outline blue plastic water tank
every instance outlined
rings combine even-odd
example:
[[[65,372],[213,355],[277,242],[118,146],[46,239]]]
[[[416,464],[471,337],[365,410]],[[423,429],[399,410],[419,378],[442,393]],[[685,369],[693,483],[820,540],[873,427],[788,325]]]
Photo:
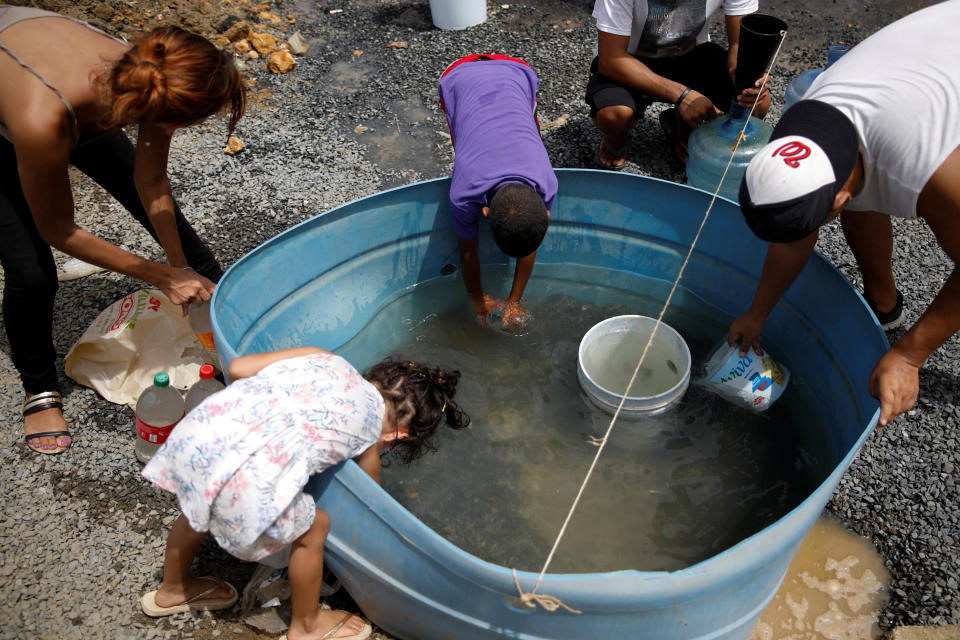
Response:
[[[802,503],[772,525],[707,560],[675,572],[622,571],[590,574],[547,574],[537,592],[554,595],[582,613],[527,608],[518,600],[513,571],[470,555],[433,532],[377,485],[351,460],[312,478],[307,488],[333,519],[325,559],[367,616],[392,635],[409,640],[651,638],[660,640],[745,639],[778,587],[799,544],[824,507],[853,458],[877,422],[880,408],[867,389],[870,372],[889,344],[863,299],[833,267],[816,254],[767,320],[764,338],[784,348],[788,368],[811,387],[829,431],[825,446],[834,469]],[[439,275],[445,264],[456,260],[457,246],[448,211],[449,178],[410,185],[351,202],[293,227],[250,252],[229,269],[213,294],[213,333],[225,366],[238,354],[309,344],[335,349],[361,330],[382,306],[406,288]],[[620,272],[673,281],[710,199],[697,189],[636,175],[587,170],[558,170],[559,192],[545,240],[538,251],[538,263],[575,263],[598,268],[582,270],[605,280]],[[761,271],[766,245],[752,236],[735,204],[718,199],[683,278],[683,287],[723,312],[736,316],[749,306]],[[505,262],[485,224],[480,227],[480,258],[483,263]],[[538,576],[521,570],[516,577],[529,590]]]

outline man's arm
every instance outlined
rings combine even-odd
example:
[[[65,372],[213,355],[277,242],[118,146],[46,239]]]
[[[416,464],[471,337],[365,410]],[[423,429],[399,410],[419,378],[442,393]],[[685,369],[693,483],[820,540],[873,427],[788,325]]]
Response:
[[[917,206],[918,215],[926,220],[941,247],[954,264],[954,269],[935,298],[914,326],[881,358],[871,375],[870,385],[871,393],[881,401],[880,426],[886,425],[897,415],[908,410],[915,404],[919,388],[918,372],[925,360],[960,329],[960,273],[957,266],[960,261],[960,147],[954,151],[934,174],[921,192]]]
[[[728,345],[740,342],[740,354],[744,356],[751,346],[759,347],[763,327],[770,313],[803,269],[812,253],[818,237],[818,231],[803,239],[788,243],[771,243],[767,252],[759,283],[750,308],[747,312],[732,323],[728,335]]]
[[[661,101],[675,103],[687,87],[680,83],[668,79],[655,73],[640,60],[628,51],[630,37],[598,31],[598,70],[604,76],[619,83],[636,89]],[[678,114],[690,127],[695,127],[708,118],[722,113],[706,96],[696,91],[691,90],[679,105]]]

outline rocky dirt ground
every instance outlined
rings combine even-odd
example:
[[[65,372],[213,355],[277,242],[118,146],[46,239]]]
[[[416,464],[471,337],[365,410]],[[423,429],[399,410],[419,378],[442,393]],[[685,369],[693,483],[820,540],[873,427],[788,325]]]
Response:
[[[540,116],[550,157],[556,167],[592,167],[597,138],[581,98],[596,34],[589,0],[537,0],[489,2],[486,23],[461,32],[442,32],[432,27],[427,0],[278,0],[267,4],[244,0],[14,0],[78,17],[128,39],[155,25],[176,23],[236,50],[240,23],[285,42],[298,32],[310,48],[287,74],[270,73],[263,55],[237,54],[251,82],[251,106],[237,133],[247,148],[234,156],[226,155],[223,122],[212,122],[177,133],[171,154],[170,177],[183,209],[226,267],[271,236],[321,211],[389,187],[449,174],[453,156],[436,99],[436,78],[449,61],[476,51],[500,51],[528,59],[541,76]],[[5,494],[0,518],[0,638],[275,638],[242,622],[237,611],[152,621],[137,610],[137,597],[158,581],[166,528],[178,512],[171,497],[144,484],[132,451],[132,413],[63,378],[66,413],[78,436],[70,453],[52,458],[32,455],[22,447],[19,408],[22,396],[4,339],[0,339],[0,408],[8,428],[0,432],[0,482]],[[853,530],[872,539],[893,575],[890,601],[881,615],[882,626],[960,623],[958,594],[960,488],[952,481],[960,450],[956,429],[960,416],[960,341],[956,337],[930,362],[921,377],[921,401],[916,409],[873,437],[844,479],[830,507]],[[856,43],[883,25],[927,3],[919,0],[760,1],[763,11],[785,18],[791,30],[775,71],[773,120],[777,118],[785,84],[800,70],[823,64],[828,43]],[[61,358],[101,309],[142,284],[113,274],[98,274],[62,285],[57,304],[56,345]],[[923,224],[898,225],[897,272],[914,320],[951,268]],[[79,174],[76,178],[77,216],[85,226],[116,244],[159,260],[160,252],[110,199]],[[626,171],[684,182],[683,168],[669,157],[654,116],[637,126]],[[197,569],[243,586],[254,571],[208,543],[201,552]],[[859,276],[835,228],[817,245],[855,284]],[[354,607],[342,592],[329,600],[334,607]]]

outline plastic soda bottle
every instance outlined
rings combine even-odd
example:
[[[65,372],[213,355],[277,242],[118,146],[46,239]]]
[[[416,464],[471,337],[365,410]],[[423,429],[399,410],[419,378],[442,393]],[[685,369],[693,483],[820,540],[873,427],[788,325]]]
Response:
[[[834,44],[829,47],[828,51],[827,64],[825,68],[820,68],[810,69],[802,73],[789,83],[785,91],[785,100],[784,111],[802,98],[817,77],[828,68],[845,53],[849,50],[849,46],[842,44]]]
[[[208,300],[200,305],[191,305],[189,309],[188,318],[191,328],[206,351],[211,355],[215,362],[219,365],[219,360],[213,337],[212,326],[210,315],[210,304]]]
[[[185,402],[185,413],[189,413],[207,397],[225,388],[224,384],[214,378],[215,371],[214,367],[208,364],[205,364],[200,367],[200,379],[190,387],[186,395]]]
[[[165,372],[160,372],[154,375],[154,383],[141,393],[135,408],[137,437],[135,447],[135,453],[141,462],[147,462],[166,440],[170,433],[184,414],[184,402],[179,391],[169,385],[169,375]]]

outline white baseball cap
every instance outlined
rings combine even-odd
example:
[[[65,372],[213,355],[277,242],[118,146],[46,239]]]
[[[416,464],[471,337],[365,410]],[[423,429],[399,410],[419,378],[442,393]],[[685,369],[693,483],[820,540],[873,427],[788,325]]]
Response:
[[[833,207],[836,195],[852,173],[859,151],[859,138],[852,122],[840,110],[822,101],[802,100],[785,112],[773,131],[770,142],[761,149],[749,163],[740,186],[739,201],[747,223],[758,237],[769,242],[790,242],[804,238],[815,231],[826,219]]]

